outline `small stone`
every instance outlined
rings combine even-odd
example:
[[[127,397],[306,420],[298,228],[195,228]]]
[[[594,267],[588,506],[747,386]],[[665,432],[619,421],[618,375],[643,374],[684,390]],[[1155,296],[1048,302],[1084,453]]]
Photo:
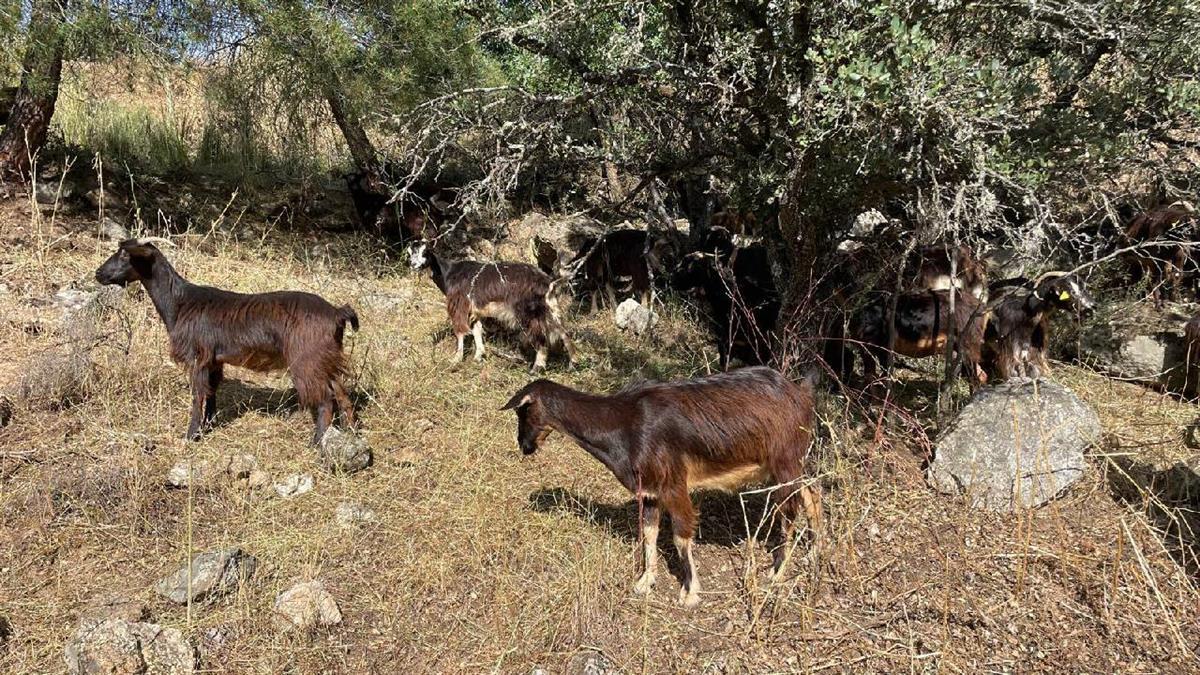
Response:
[[[257,559],[238,548],[231,548],[203,553],[196,556],[191,563],[191,586],[189,595],[189,566],[185,565],[176,572],[162,579],[156,584],[155,589],[159,594],[178,604],[187,604],[189,597],[195,603],[214,599],[235,590],[241,582],[250,578],[257,567]]]
[[[275,612],[286,618],[292,626],[303,629],[315,626],[331,626],[341,622],[342,616],[335,600],[325,589],[322,582],[314,581],[298,583],[277,597],[274,606]]]
[[[634,299],[628,298],[617,306],[615,316],[615,323],[620,330],[630,330],[635,334],[640,335],[652,329],[658,322],[658,316],[652,309],[643,306]]]
[[[314,483],[312,475],[308,474],[295,474],[285,478],[282,482],[275,483],[274,487],[276,492],[280,497],[287,498],[293,498],[305,494],[313,489]]]
[[[265,487],[271,483],[271,474],[262,470],[257,469],[252,471],[251,471],[247,479],[249,487],[254,488],[260,488]]]
[[[64,659],[68,672],[74,675],[145,674],[181,675],[194,672],[196,667],[196,653],[179,630],[148,623],[130,622],[120,618],[109,618],[94,624],[81,625],[64,650]]]
[[[326,431],[320,443],[319,459],[323,467],[331,472],[338,473],[353,473],[365,469],[372,463],[372,452],[363,436],[352,430],[346,431],[331,426]]]
[[[602,653],[594,651],[585,651],[577,654],[572,657],[565,672],[571,675],[605,675],[616,672],[611,663]]]
[[[170,486],[177,488],[184,488],[190,485],[197,486],[212,478],[214,471],[209,462],[202,460],[183,459],[176,463],[167,473],[167,481]]]
[[[377,514],[372,510],[356,502],[340,502],[335,509],[335,522],[342,527],[351,528],[363,523],[374,522],[377,520]]]

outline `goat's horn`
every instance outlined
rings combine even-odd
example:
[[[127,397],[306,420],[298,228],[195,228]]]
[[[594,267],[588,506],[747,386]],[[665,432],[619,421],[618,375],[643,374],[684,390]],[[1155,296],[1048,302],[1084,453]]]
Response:
[[[164,244],[170,247],[176,247],[176,244],[168,239],[163,237],[149,236],[151,237],[142,237],[137,239],[138,244]]]
[[[1044,281],[1048,279],[1068,276],[1070,272],[1062,271],[1050,271],[1044,273],[1036,278],[1033,283],[1035,287],[1039,285]]]
[[[1197,210],[1190,202],[1183,200],[1179,200],[1169,205],[1169,208],[1180,207],[1185,211],[1189,213],[1193,213]]]

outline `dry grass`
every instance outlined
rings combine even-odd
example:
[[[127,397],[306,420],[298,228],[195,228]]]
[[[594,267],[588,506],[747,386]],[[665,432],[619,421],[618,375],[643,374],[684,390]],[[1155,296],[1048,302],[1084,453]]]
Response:
[[[1084,480],[1048,507],[1010,517],[976,512],[928,490],[913,439],[894,434],[888,447],[874,447],[871,432],[843,421],[836,399],[824,407],[830,426],[820,449],[831,545],[824,565],[797,563],[792,579],[777,588],[762,583],[769,555],[746,535],[762,508],[762,495],[734,496],[703,494],[698,560],[704,603],[692,612],[675,606],[677,580],[664,573],[648,600],[632,596],[637,508],[601,465],[559,436],[537,455],[522,460],[513,440],[514,419],[496,409],[527,379],[524,367],[495,356],[486,364],[451,367],[439,292],[362,238],[317,239],[291,233],[246,241],[217,233],[168,253],[188,278],[240,290],[307,289],[358,308],[364,330],[347,341],[356,374],[362,421],[377,455],[373,468],[349,477],[321,473],[307,441],[311,421],[297,409],[287,379],[235,372],[220,396],[220,426],[197,445],[180,442],[189,400],[183,376],[167,359],[164,331],[143,292],[131,289],[121,310],[107,318],[88,397],[56,411],[19,406],[14,423],[0,430],[0,613],[14,634],[0,650],[0,672],[52,672],[62,669],[62,649],[90,598],[113,590],[148,603],[152,620],[181,628],[201,650],[203,667],[214,672],[528,672],[536,665],[558,673],[582,650],[598,650],[624,672],[1026,672],[1030,671],[1185,672],[1196,668],[1198,580],[1148,505],[1114,498],[1111,464],[1098,451]],[[57,345],[57,310],[36,305],[62,286],[90,287],[92,270],[111,252],[83,229],[30,218],[27,204],[0,204],[0,350],[0,391],[17,383],[29,360]],[[610,389],[632,378],[695,374],[715,355],[696,346],[700,331],[675,309],[661,339],[640,341],[617,334],[604,317],[572,321],[585,361],[581,369],[551,376],[587,389]],[[1169,463],[1189,454],[1184,433],[1197,408],[1064,366],[1054,374],[1096,405],[1113,440],[1103,451]],[[238,545],[265,563],[236,597],[187,612],[154,596],[150,586],[189,557],[188,542],[195,551]],[[213,458],[235,452],[252,453],[276,479],[300,471],[316,475],[316,490],[293,500],[266,498],[239,482],[217,482],[190,492],[165,488],[165,472],[182,457]],[[321,578],[346,616],[341,626],[311,634],[283,633],[269,618],[274,597],[297,579]],[[347,499],[376,511],[379,521],[348,532],[333,523],[334,508]],[[659,543],[669,558],[669,533]]]

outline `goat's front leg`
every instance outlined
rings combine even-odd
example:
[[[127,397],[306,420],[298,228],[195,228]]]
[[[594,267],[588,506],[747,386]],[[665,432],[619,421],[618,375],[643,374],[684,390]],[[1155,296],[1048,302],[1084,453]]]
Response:
[[[548,347],[544,343],[539,345],[536,349],[535,357],[533,365],[531,368],[531,374],[535,374],[545,369],[547,363],[548,353]]]
[[[634,593],[640,595],[648,594],[652,589],[656,578],[657,556],[657,541],[661,514],[656,501],[653,497],[641,497],[642,525],[641,529],[643,540],[643,572],[633,587]]]
[[[188,428],[184,436],[185,440],[196,441],[200,439],[200,431],[203,418],[205,405],[208,399],[211,368],[207,365],[197,364],[193,366],[191,377],[192,405]]]
[[[474,358],[476,362],[482,361],[485,356],[484,334],[482,321],[477,319],[472,328],[472,332],[474,340]],[[460,353],[459,360],[462,359],[460,346]]]

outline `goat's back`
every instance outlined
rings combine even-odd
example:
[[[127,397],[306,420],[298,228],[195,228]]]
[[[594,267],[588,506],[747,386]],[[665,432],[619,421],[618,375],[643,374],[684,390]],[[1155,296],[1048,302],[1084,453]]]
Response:
[[[357,325],[357,317],[349,307],[337,308],[319,296],[308,292],[286,291],[246,294],[204,286],[187,287],[179,303],[175,324],[171,331],[172,355],[177,361],[186,362],[211,358],[223,363],[264,371],[281,369],[300,359],[309,359],[313,367],[333,371],[341,368],[341,347],[346,322]]]
[[[810,383],[793,383],[775,370],[765,367],[750,367],[690,380],[641,386],[617,395],[632,404],[646,432],[662,447],[715,464],[768,464],[773,455],[783,452],[805,454],[811,435],[813,412],[813,391]]]
[[[446,289],[463,293],[474,305],[481,306],[493,302],[513,302],[532,296],[545,298],[551,283],[550,277],[535,267],[524,263],[459,261],[445,274]]]

